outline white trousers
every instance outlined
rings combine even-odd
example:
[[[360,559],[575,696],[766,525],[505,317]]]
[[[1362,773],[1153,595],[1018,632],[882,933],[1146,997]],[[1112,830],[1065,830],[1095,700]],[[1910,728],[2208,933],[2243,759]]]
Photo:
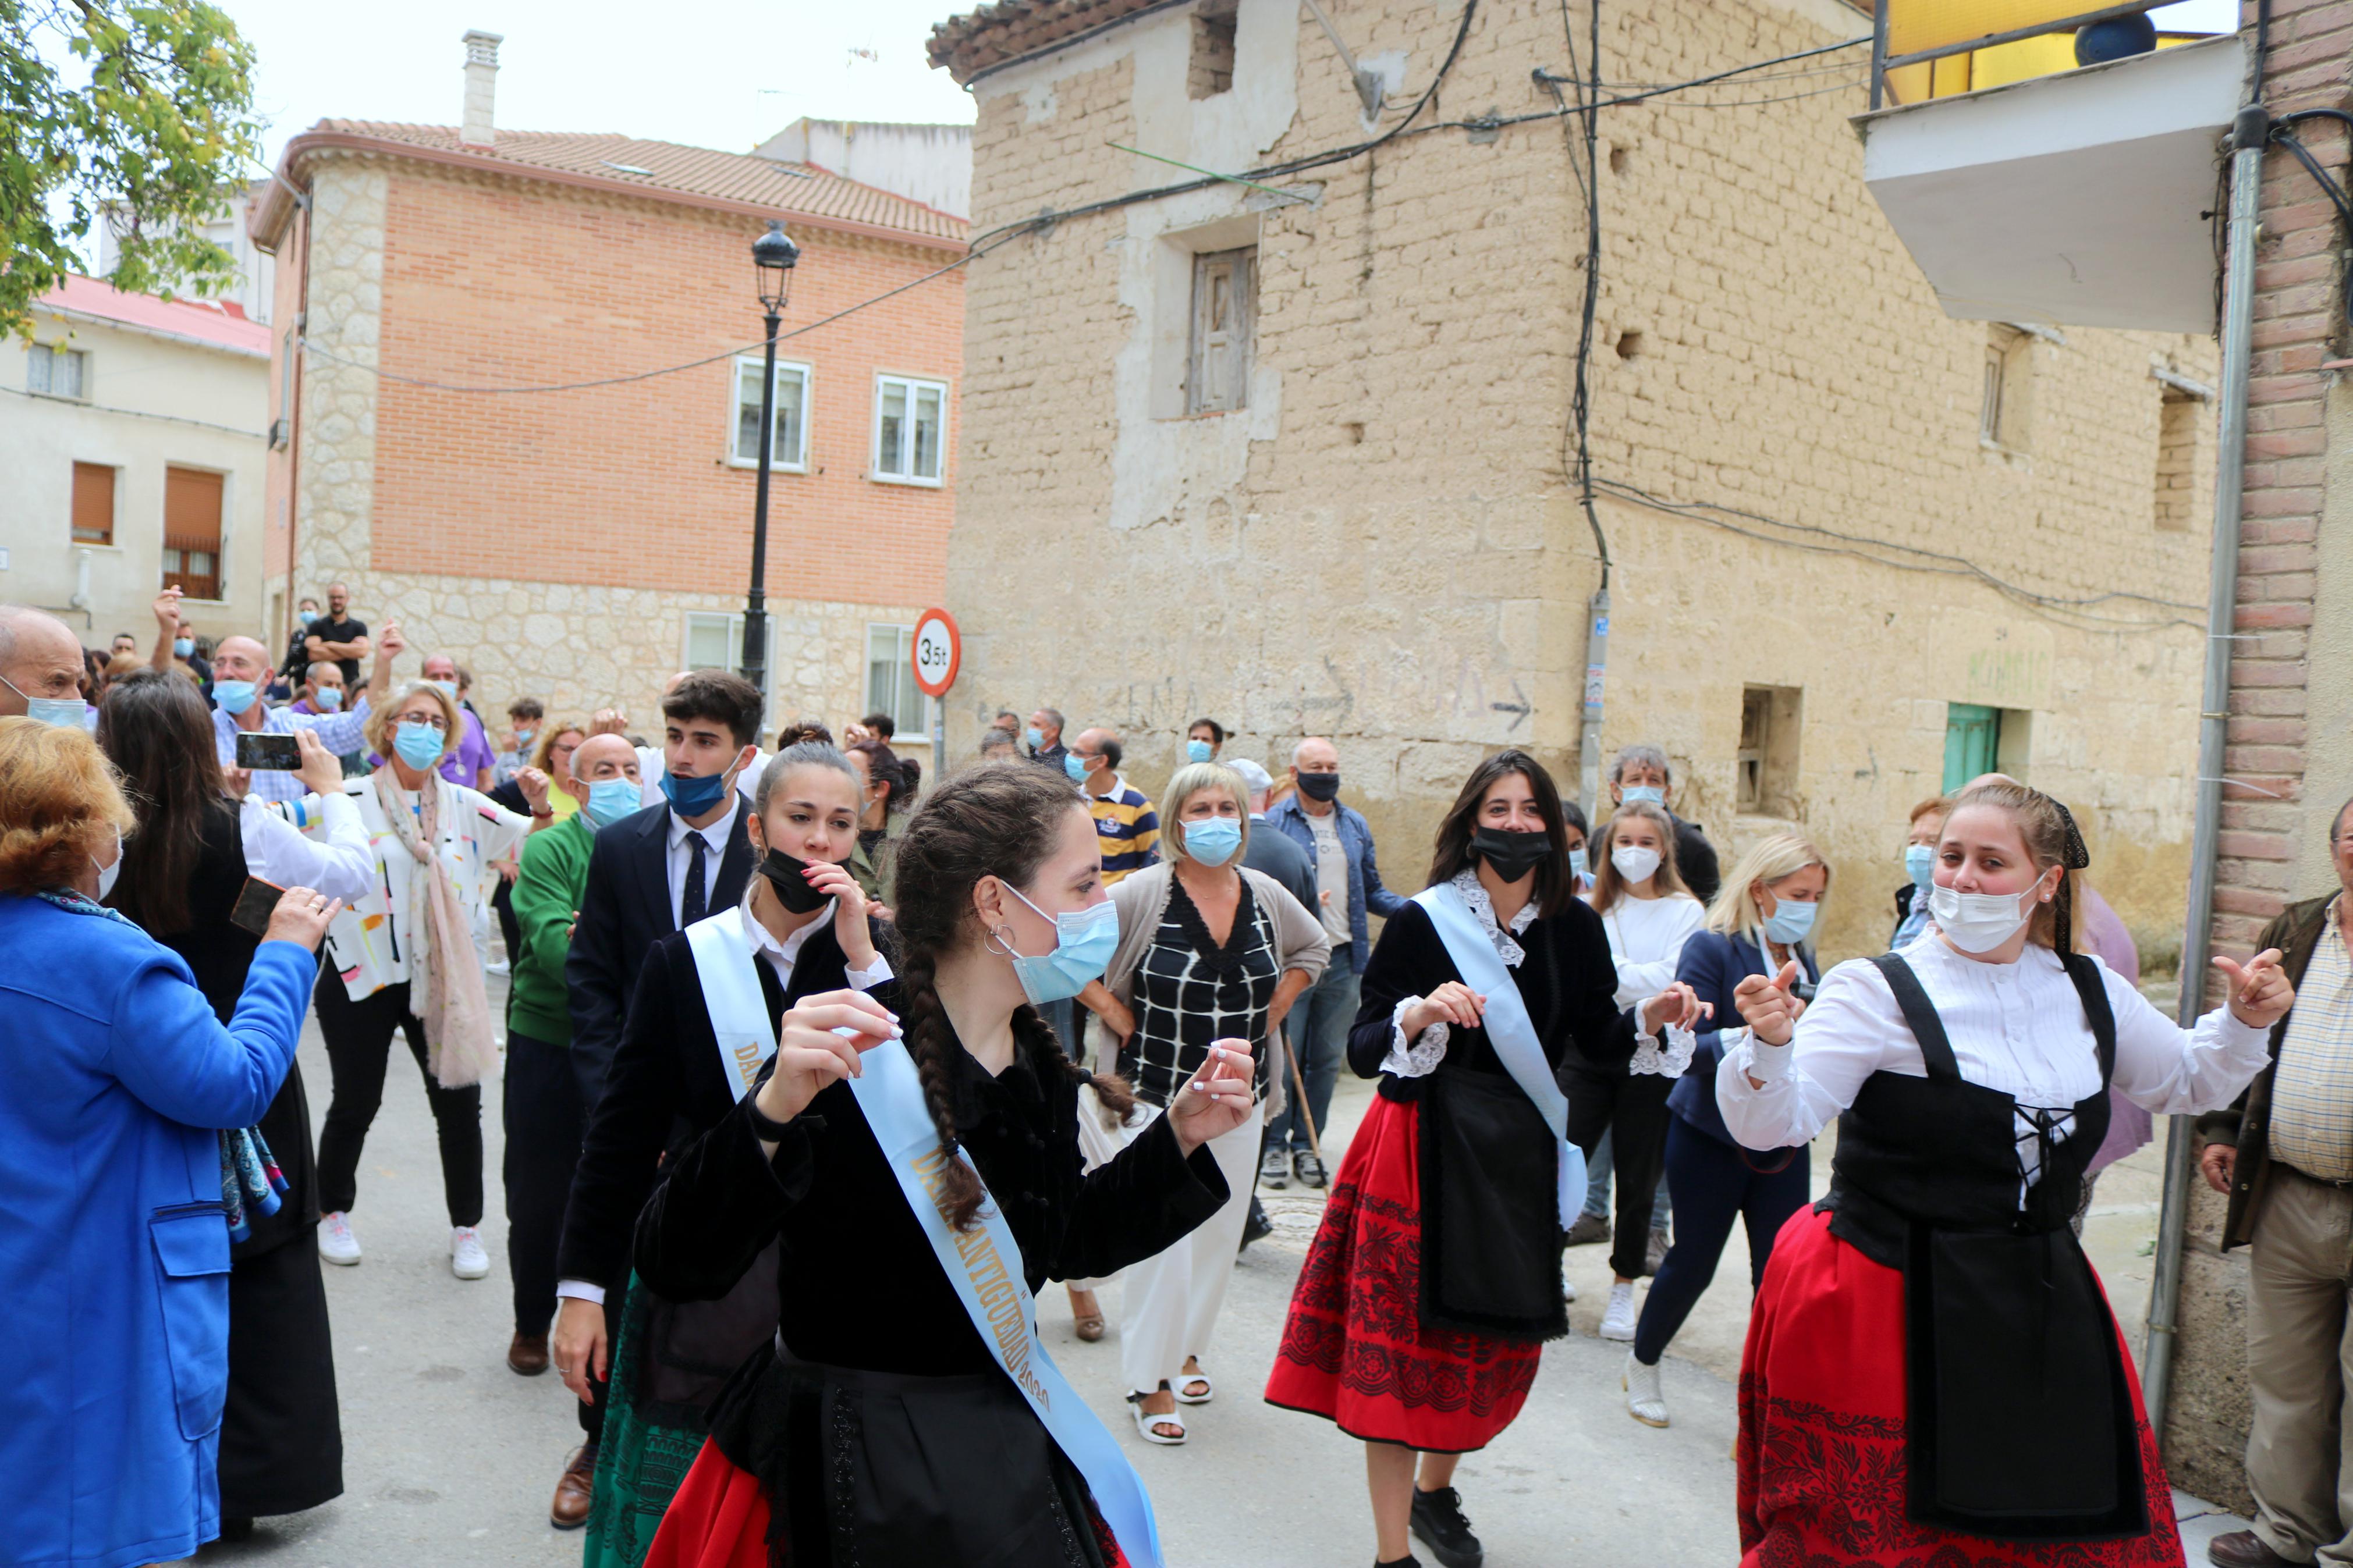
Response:
[[[1247,1215],[1263,1128],[1256,1110],[1242,1124],[1205,1145],[1226,1179],[1230,1197],[1207,1222],[1165,1250],[1126,1269],[1121,1331],[1123,1372],[1129,1390],[1150,1393],[1165,1380],[1175,1388],[1187,1357],[1198,1356],[1207,1366],[1214,1327],[1236,1265],[1241,1231]],[[1130,1139],[1150,1122],[1141,1118]]]

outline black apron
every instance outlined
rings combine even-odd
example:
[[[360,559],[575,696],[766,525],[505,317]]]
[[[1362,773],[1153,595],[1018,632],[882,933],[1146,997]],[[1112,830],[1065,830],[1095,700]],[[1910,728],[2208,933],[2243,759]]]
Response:
[[[1921,1049],[1927,1077],[1873,1073],[1841,1119],[1830,1196],[1833,1233],[1905,1275],[1907,1345],[1907,1518],[1991,1540],[2100,1540],[2140,1535],[2149,1528],[2136,1415],[2113,1317],[2072,1229],[2086,1167],[2105,1134],[2116,1030],[2097,965],[2079,955],[2062,955],[2095,1037],[2101,1087],[2069,1109],[2036,1109],[1962,1078],[1941,1021],[1909,965],[1893,952],[1874,958]],[[2021,1117],[2041,1131],[2039,1175],[2021,1204],[2016,1138]],[[2072,1113],[2074,1124],[2063,1141],[2053,1137],[2060,1118]]]

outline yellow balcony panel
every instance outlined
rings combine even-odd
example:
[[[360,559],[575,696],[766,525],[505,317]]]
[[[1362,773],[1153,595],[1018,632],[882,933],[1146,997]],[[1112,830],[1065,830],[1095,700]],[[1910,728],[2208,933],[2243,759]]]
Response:
[[[1852,121],[1864,142],[1864,181],[1950,316],[1965,319],[2199,332],[2213,330],[2213,247],[2205,211],[2213,205],[2217,147],[2236,112],[2245,68],[2242,39],[2232,34],[2086,68],[1880,110]]]

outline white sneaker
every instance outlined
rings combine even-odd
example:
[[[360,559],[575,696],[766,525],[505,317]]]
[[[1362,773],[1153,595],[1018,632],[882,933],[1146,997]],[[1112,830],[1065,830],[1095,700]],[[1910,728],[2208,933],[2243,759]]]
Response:
[[[1644,1366],[1630,1352],[1620,1384],[1627,1394],[1627,1409],[1635,1419],[1648,1426],[1663,1428],[1669,1426],[1661,1384],[1661,1367],[1655,1364]]]
[[[1577,1289],[1574,1283],[1564,1279],[1563,1286],[1564,1302],[1568,1303],[1575,1303],[1578,1299]]]
[[[451,1241],[452,1273],[459,1279],[470,1280],[484,1279],[490,1271],[490,1261],[481,1243],[479,1230],[472,1226],[453,1227]]]
[[[1636,1317],[1633,1300],[1633,1289],[1630,1283],[1613,1283],[1599,1331],[1600,1339],[1629,1342],[1635,1337]]]
[[[484,967],[488,975],[503,977],[511,974],[511,966],[509,961],[502,959],[487,963]]]
[[[317,1243],[320,1255],[323,1261],[343,1266],[355,1266],[363,1260],[361,1247],[352,1231],[345,1213],[336,1212],[322,1215],[317,1234]]]

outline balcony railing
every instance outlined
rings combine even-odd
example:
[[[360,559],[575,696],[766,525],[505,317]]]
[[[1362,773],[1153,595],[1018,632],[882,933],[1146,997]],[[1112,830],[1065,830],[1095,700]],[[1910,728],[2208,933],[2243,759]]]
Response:
[[[2082,0],[1875,0],[1870,108],[1916,103],[2076,68],[2073,37],[2076,29],[2154,10],[2171,0],[2131,0],[2083,10]],[[2190,33],[2159,33],[2157,43],[2159,49],[2208,35]]]

